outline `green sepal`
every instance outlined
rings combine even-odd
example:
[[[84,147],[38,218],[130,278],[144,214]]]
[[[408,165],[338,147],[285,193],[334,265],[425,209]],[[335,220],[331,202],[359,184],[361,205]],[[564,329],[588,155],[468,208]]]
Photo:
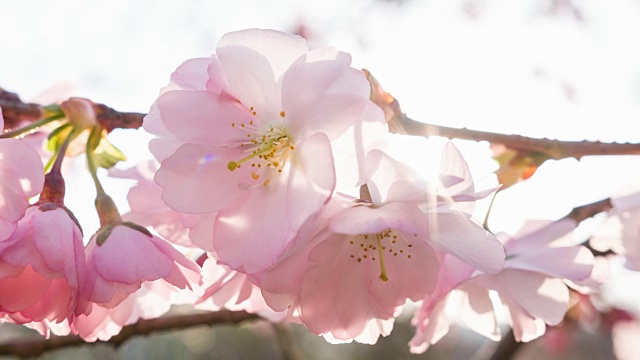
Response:
[[[109,224],[111,225],[106,225],[104,226],[100,229],[96,238],[96,245],[101,246],[111,234],[115,226],[116,225]]]
[[[73,129],[73,127],[70,123],[66,123],[52,131],[48,137],[47,148],[50,151],[57,153],[61,146],[69,135]]]
[[[141,232],[150,237],[152,237],[152,235],[147,228],[144,227],[140,225],[136,224],[132,222],[124,222],[123,225],[124,225],[140,232]]]
[[[100,167],[108,169],[112,167],[116,164],[121,161],[125,161],[126,157],[121,151],[109,142],[106,138],[102,137],[93,152],[93,158],[95,162],[96,167]]]

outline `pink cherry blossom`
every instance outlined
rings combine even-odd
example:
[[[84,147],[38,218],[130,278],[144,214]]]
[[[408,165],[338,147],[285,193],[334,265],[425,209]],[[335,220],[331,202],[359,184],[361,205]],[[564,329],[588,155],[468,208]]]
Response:
[[[84,280],[85,272],[85,264],[81,230],[64,207],[53,203],[43,203],[29,208],[24,216],[19,222],[16,231],[7,239],[0,242],[0,311],[5,312],[14,323],[44,322],[42,321],[61,322],[71,316],[78,302],[80,286]]]
[[[129,169],[125,170],[111,169],[108,174],[113,177],[137,180],[137,184],[131,187],[127,196],[131,211],[122,216],[123,220],[132,222],[144,226],[151,226],[163,238],[175,244],[190,247],[196,246],[206,251],[212,251],[213,222],[217,213],[207,214],[186,214],[177,212],[166,205],[161,198],[162,188],[153,181],[153,177],[159,166],[156,161],[144,161]]]
[[[631,270],[640,271],[640,192],[628,194],[624,196],[614,197],[611,200],[613,206],[612,215],[617,215],[622,225],[621,236],[621,248],[626,260],[625,266]]]
[[[496,273],[503,269],[505,254],[501,244],[496,237],[475,223],[471,218],[475,200],[491,193],[495,188],[480,192],[476,192],[465,160],[452,143],[448,143],[444,150],[439,177],[441,183],[433,183],[419,177],[412,169],[378,150],[373,150],[367,155],[366,165],[369,176],[368,187],[374,204],[383,204],[391,202],[410,202],[419,207],[428,219],[429,232],[428,241],[437,249],[447,252],[472,265],[479,270],[488,273]]]
[[[141,319],[150,319],[160,317],[169,311],[172,304],[180,304],[193,303],[198,296],[190,291],[179,290],[165,282],[154,281],[152,282],[144,282],[139,290],[129,296],[113,308],[105,308],[93,303],[89,314],[82,314],[73,321],[73,331],[86,341],[93,342],[97,340],[107,340],[119,333],[124,326],[134,323]]]
[[[438,260],[435,252],[426,240],[428,233],[427,219],[415,204],[400,202],[379,206],[355,205],[348,199],[335,197],[322,213],[308,221],[301,230],[297,239],[297,247],[291,249],[277,265],[259,276],[258,280],[268,304],[276,311],[299,311],[299,319],[312,333],[325,335],[329,340],[341,342],[354,340],[372,343],[381,335],[387,335],[399,309],[408,299],[417,301],[435,288],[438,271]]]
[[[287,311],[277,312],[271,309],[265,302],[262,296],[260,288],[250,282],[248,278],[245,274],[234,271],[223,265],[217,264],[215,259],[211,258],[207,258],[204,263],[202,268],[204,292],[200,300],[196,303],[195,308],[214,311],[224,308],[234,311],[244,310],[250,313],[255,313],[273,322],[278,322],[284,320]]]
[[[154,180],[163,187],[163,200],[177,211],[189,213],[218,213],[213,229],[213,245],[220,262],[245,273],[256,273],[271,265],[290,243],[296,231],[309,216],[319,210],[332,194],[336,184],[332,142],[366,117],[376,116],[383,122],[382,111],[370,112],[369,85],[363,73],[350,67],[350,55],[331,49],[308,50],[303,38],[274,31],[253,29],[226,34],[219,42],[215,56],[210,59],[192,61],[183,65],[171,80],[182,90],[167,91],[158,98],[148,118],[151,131],[165,138],[174,152],[164,159]],[[193,80],[196,74],[202,75],[203,65],[207,65],[207,79]]]
[[[139,290],[144,282],[153,281],[165,282],[181,289],[187,288],[191,289],[200,282],[200,274],[198,266],[163,240],[148,233],[143,232],[141,228],[134,228],[126,224],[108,225],[91,238],[86,250],[87,275],[82,289],[81,298],[85,306],[90,301],[106,308],[113,308],[123,301],[131,294]],[[99,239],[102,243],[98,244]]]
[[[0,139],[0,241],[8,238],[14,230],[18,221],[24,214],[29,204],[28,199],[36,195],[41,191],[44,181],[44,170],[38,154],[34,151],[28,145],[17,139]],[[0,109],[0,129],[5,125]]]
[[[430,344],[434,344],[445,334],[450,320],[444,311],[447,304],[453,303],[462,322],[471,329],[493,340],[498,340],[501,336],[489,291],[496,291],[507,310],[506,316],[512,328],[517,341],[531,341],[545,332],[545,324],[556,325],[562,321],[569,305],[569,292],[566,281],[584,283],[591,277],[592,281],[601,277],[594,270],[594,257],[585,247],[573,245],[570,235],[577,224],[572,219],[564,219],[554,222],[537,222],[524,227],[519,233],[512,237],[503,236],[507,258],[504,270],[495,274],[476,274],[471,279],[460,282],[451,293],[442,292],[436,303],[428,297],[424,301],[421,309],[413,319],[418,329],[410,344],[412,352],[418,353],[426,350]]]

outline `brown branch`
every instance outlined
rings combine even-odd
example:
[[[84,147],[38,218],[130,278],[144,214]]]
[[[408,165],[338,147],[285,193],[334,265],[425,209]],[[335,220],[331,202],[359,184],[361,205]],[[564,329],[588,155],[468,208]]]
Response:
[[[511,149],[526,152],[536,152],[544,154],[555,160],[572,157],[577,159],[589,155],[640,155],[640,144],[634,143],[605,143],[597,141],[565,141],[543,138],[534,138],[517,135],[513,135],[479,131],[462,128],[454,128],[424,123],[408,118],[404,114],[388,124],[391,131],[397,133],[404,133],[426,137],[437,136],[477,141],[486,141],[497,144],[502,144]]]
[[[0,88],[0,106],[5,123],[5,129],[11,129],[24,122],[33,122],[42,118],[44,113],[44,107],[38,104],[22,102],[18,95]],[[95,112],[98,123],[109,132],[116,128],[136,129],[142,127],[143,118],[147,114],[131,112],[121,112],[100,103],[93,103],[93,108]]]
[[[12,355],[24,358],[37,356],[49,351],[66,347],[88,344],[109,344],[113,346],[118,347],[130,338],[136,335],[147,335],[154,332],[182,329],[202,325],[236,324],[249,320],[259,319],[259,316],[242,311],[232,312],[224,309],[223,311],[163,317],[147,320],[141,320],[134,324],[123,327],[121,332],[107,341],[98,341],[94,343],[87,343],[78,336],[56,336],[46,339],[0,344],[0,356],[5,355]]]
[[[565,218],[570,218],[574,220],[578,223],[586,219],[594,216],[602,212],[608,211],[612,209],[613,207],[609,198],[607,198],[596,202],[576,207],[567,215],[566,214]]]
[[[437,136],[477,141],[486,141],[496,144],[502,144],[508,148],[528,154],[533,153],[538,153],[546,155],[552,159],[561,159],[571,157],[578,159],[587,155],[640,155],[640,144],[624,143],[608,143],[585,141],[565,141],[548,139],[533,138],[517,135],[512,135],[480,131],[463,128],[454,128],[425,123],[411,119],[403,113],[398,101],[392,95],[385,91],[369,71],[363,70],[371,85],[371,100],[380,107],[383,111],[391,132],[396,133],[413,135],[426,137]]]
[[[525,152],[536,152],[545,154],[552,159],[560,159],[570,157],[578,159],[587,155],[640,155],[640,144],[630,143],[609,143],[586,141],[566,141],[525,137],[526,136],[504,134],[480,131],[463,128],[454,128],[424,123],[411,119],[401,112],[400,107],[396,99],[384,91],[370,73],[365,70],[372,87],[372,101],[382,108],[388,121],[391,132],[428,137],[433,136],[439,136],[477,141],[487,141],[498,144],[502,144],[509,148]],[[0,88],[0,102],[7,129],[23,121],[35,121],[41,118],[43,113],[42,105],[22,102],[18,95]],[[142,126],[145,113],[123,112],[115,110],[103,104],[95,103],[94,108],[96,112],[98,122],[109,132],[116,128],[127,128],[136,129]]]

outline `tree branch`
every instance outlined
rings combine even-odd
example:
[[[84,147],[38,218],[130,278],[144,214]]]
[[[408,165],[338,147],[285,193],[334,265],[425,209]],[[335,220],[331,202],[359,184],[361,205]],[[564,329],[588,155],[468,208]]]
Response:
[[[372,83],[372,100],[384,110],[391,132],[405,134],[428,137],[433,136],[439,136],[477,141],[486,141],[498,144],[502,144],[511,149],[527,152],[536,152],[548,155],[552,159],[560,159],[570,157],[578,159],[587,155],[640,155],[640,144],[632,143],[606,143],[595,141],[567,141],[533,138],[517,135],[504,134],[480,131],[463,128],[454,128],[425,123],[411,119],[401,112],[398,101],[383,90],[371,75],[365,71]],[[31,103],[25,103],[20,100],[19,96],[0,88],[0,105],[5,119],[6,127],[10,128],[23,121],[35,121],[41,118],[43,113],[42,106]],[[113,109],[103,104],[95,103],[94,106],[99,124],[109,132],[116,128],[130,128],[135,129],[141,127],[145,113],[121,112]]]
[[[12,355],[24,358],[37,356],[49,351],[66,347],[89,344],[110,344],[117,347],[124,343],[128,339],[136,335],[147,335],[154,332],[174,330],[187,328],[202,325],[235,324],[250,320],[260,319],[258,315],[252,314],[242,311],[233,311],[223,310],[223,311],[182,315],[178,315],[145,320],[140,320],[134,324],[123,327],[120,333],[107,341],[98,341],[94,343],[87,343],[80,337],[71,335],[67,336],[54,336],[49,339],[46,339],[0,344],[0,356],[5,355]]]
[[[512,135],[480,131],[463,128],[454,128],[424,123],[411,119],[402,114],[389,124],[391,132],[402,133],[426,137],[435,136],[442,136],[450,139],[454,138],[477,141],[486,141],[497,144],[502,144],[511,149],[527,152],[536,152],[548,155],[552,159],[560,159],[572,157],[577,159],[589,155],[640,155],[640,144],[632,143],[605,143],[597,141],[565,141],[543,138],[533,138],[517,135]]]
[[[570,218],[574,220],[579,223],[580,222],[596,215],[602,212],[608,211],[612,209],[613,207],[609,198],[608,198],[592,203],[576,207],[567,215],[566,214],[565,218]]]
[[[454,128],[425,123],[411,119],[402,112],[399,102],[392,95],[385,91],[369,71],[363,70],[371,86],[371,100],[380,107],[383,111],[391,132],[427,137],[434,136],[442,136],[450,139],[455,138],[476,141],[486,141],[496,144],[502,144],[508,148],[526,153],[538,153],[547,155],[551,159],[561,159],[571,157],[578,159],[587,155],[640,155],[640,144],[626,143],[607,143],[587,141],[567,141],[533,138],[517,135],[510,135],[466,129]]]

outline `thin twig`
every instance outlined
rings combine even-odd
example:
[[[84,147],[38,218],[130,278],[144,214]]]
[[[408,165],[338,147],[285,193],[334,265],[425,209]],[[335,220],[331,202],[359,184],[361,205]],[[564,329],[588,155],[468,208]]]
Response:
[[[225,310],[223,311],[162,317],[148,320],[141,320],[134,324],[123,327],[121,332],[107,341],[98,341],[94,343],[87,343],[81,338],[77,336],[56,336],[46,339],[0,344],[0,355],[12,355],[24,358],[37,356],[49,351],[66,347],[73,346],[95,344],[109,344],[115,347],[118,347],[130,338],[136,335],[147,335],[154,332],[174,330],[187,328],[202,325],[236,324],[249,320],[259,319],[259,316],[242,311],[234,312]]]

